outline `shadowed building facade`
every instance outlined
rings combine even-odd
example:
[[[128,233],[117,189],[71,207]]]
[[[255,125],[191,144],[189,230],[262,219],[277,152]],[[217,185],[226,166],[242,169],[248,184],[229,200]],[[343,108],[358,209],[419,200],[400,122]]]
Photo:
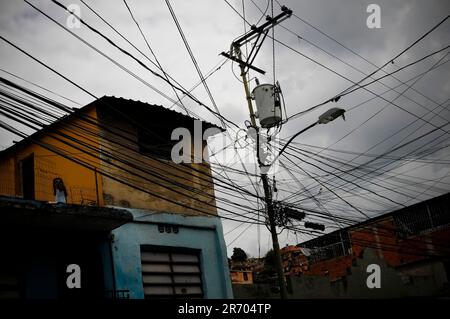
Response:
[[[194,137],[195,119],[157,105],[151,105],[141,102],[105,96],[61,119],[26,138],[0,153],[0,193],[3,203],[2,212],[8,212],[8,219],[3,221],[4,227],[12,226],[1,242],[13,256],[25,249],[27,241],[39,247],[26,259],[11,258],[10,266],[4,265],[0,279],[14,284],[3,286],[6,294],[32,298],[41,296],[54,297],[71,296],[62,280],[66,277],[64,264],[80,262],[82,279],[85,272],[102,279],[91,284],[93,288],[80,288],[79,296],[146,298],[160,297],[232,298],[222,227],[217,212],[211,168],[207,162],[175,164],[171,159],[171,150],[176,141],[171,138],[172,130],[179,127],[187,128]],[[202,121],[201,134],[209,128],[221,129]],[[84,251],[89,251],[90,258],[82,257]],[[27,229],[16,237],[18,229]],[[101,217],[95,215],[97,210],[102,212]],[[43,281],[47,282],[47,288],[43,289]],[[206,140],[201,140],[202,146],[206,146]],[[14,268],[23,270],[7,272]],[[15,259],[20,266],[15,268]],[[84,259],[93,261],[87,264]]]

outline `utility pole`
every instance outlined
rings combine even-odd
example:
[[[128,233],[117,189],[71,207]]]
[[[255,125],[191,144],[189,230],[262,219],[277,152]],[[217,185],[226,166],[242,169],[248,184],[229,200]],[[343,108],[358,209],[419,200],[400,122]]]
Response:
[[[221,54],[232,60],[239,63],[242,80],[249,111],[251,124],[256,131],[257,137],[259,139],[259,127],[257,126],[256,117],[252,102],[252,98],[249,87],[246,68],[251,69],[257,72],[264,74],[265,72],[251,65],[263,42],[266,37],[269,30],[282,21],[291,16],[292,11],[284,6],[281,13],[274,17],[266,16],[267,21],[259,27],[253,26],[249,32],[233,42],[231,46],[231,54],[223,53]],[[275,263],[279,286],[281,299],[287,299],[287,291],[278,238],[276,227],[274,207],[272,197],[272,193],[267,174],[261,170],[261,176],[265,197],[265,202],[267,210],[268,219],[272,240],[275,257]],[[255,44],[245,62],[242,58],[242,53],[240,48],[244,44],[256,38]],[[258,157],[258,161],[261,169],[261,164]],[[258,149],[256,154],[259,154]]]
[[[273,248],[275,256],[275,263],[277,274],[280,291],[281,299],[287,299],[287,291],[283,268],[277,231],[276,228],[273,204],[272,197],[272,191],[269,184],[268,178],[266,173],[261,173],[261,178],[263,185],[264,192],[270,230],[272,238]],[[257,134],[259,134],[258,127],[256,123],[256,116],[253,109],[252,100],[247,80],[247,75],[245,71],[245,66],[241,64],[240,66],[241,74],[249,110],[251,122],[253,127],[257,130]],[[238,59],[242,60],[242,56],[240,48],[235,48],[237,51]]]

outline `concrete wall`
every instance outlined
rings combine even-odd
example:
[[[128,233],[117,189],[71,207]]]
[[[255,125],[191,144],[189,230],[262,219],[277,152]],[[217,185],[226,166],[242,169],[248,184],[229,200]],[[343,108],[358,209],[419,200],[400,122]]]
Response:
[[[413,297],[446,296],[450,295],[449,285],[444,263],[439,261],[425,261],[394,268],[389,266],[371,249],[366,249],[362,258],[358,258],[355,264],[348,269],[348,274],[340,279],[332,281],[326,276],[299,275],[291,277],[292,293],[289,294],[289,298],[296,299],[323,298],[394,298]],[[279,296],[271,290],[271,285],[233,285],[234,294],[236,298],[275,298]],[[366,282],[369,275],[366,271],[369,264],[378,264],[381,269],[381,288],[368,288]]]
[[[159,213],[152,213],[142,210],[130,209],[138,222],[133,222],[122,226],[112,232],[114,236],[113,247],[114,270],[116,280],[115,285],[117,290],[130,290],[130,298],[144,299],[141,267],[140,250],[140,245],[150,245],[170,247],[182,247],[200,250],[201,263],[205,298],[233,298],[225,245],[220,219],[215,217],[185,216],[179,214]],[[179,229],[179,233],[159,233],[158,228],[158,223],[177,225]]]

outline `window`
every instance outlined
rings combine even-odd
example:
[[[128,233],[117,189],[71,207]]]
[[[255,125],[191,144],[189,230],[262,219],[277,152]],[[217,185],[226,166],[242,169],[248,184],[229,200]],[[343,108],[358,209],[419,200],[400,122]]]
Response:
[[[142,129],[138,129],[138,144],[139,152],[142,154],[157,158],[162,159],[170,160],[172,147],[179,141],[175,140],[171,140],[172,129],[168,127],[158,127],[156,132],[154,133]]]
[[[144,246],[141,249],[141,257],[142,275],[145,299],[156,298],[202,298],[203,294],[202,277],[198,251],[194,250],[176,250],[162,250],[158,248],[148,248]]]
[[[244,281],[248,281],[248,276],[247,272],[245,272],[243,273]]]
[[[320,237],[311,240],[305,243],[301,247],[311,249],[311,253],[308,257],[308,263],[316,263],[323,260],[327,260],[335,258],[339,256],[344,256],[348,254],[351,247],[348,231],[344,230],[345,231],[336,231]]]
[[[450,215],[446,197],[440,199],[434,199],[425,203],[421,203],[408,207],[404,208],[393,215],[393,219],[397,228],[398,238],[406,238],[437,227],[449,224],[450,222]]]

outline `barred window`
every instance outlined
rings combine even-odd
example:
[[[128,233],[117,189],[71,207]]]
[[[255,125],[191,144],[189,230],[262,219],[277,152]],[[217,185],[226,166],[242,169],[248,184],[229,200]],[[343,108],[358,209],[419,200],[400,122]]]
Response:
[[[146,299],[155,298],[203,298],[203,293],[202,276],[199,251],[195,250],[182,250],[172,249],[166,250],[150,248],[142,246],[141,251],[142,276],[144,288],[144,294]]]

